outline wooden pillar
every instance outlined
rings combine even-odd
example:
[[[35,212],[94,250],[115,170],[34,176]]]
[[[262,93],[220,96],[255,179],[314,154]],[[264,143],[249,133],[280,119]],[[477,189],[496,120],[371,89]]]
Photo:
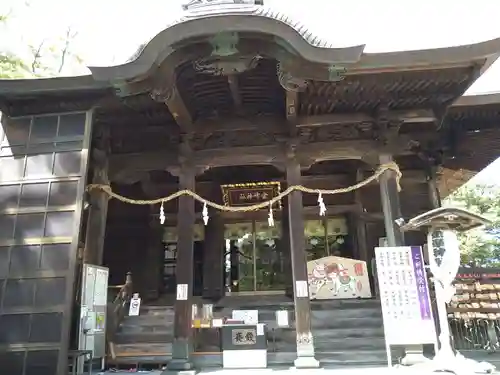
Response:
[[[293,281],[291,261],[290,232],[289,212],[288,207],[288,199],[287,197],[282,201],[283,206],[281,214],[281,225],[282,245],[284,250],[283,253],[285,256],[285,267],[286,271],[285,278],[285,293],[288,298],[293,298]]]
[[[216,301],[223,297],[224,293],[224,277],[223,279],[225,265],[224,256],[225,251],[224,234],[224,221],[220,214],[214,213],[211,216],[206,227],[205,234],[204,254],[203,273],[203,297],[211,300]]]
[[[368,251],[367,237],[366,230],[366,223],[362,216],[364,209],[362,199],[362,193],[361,189],[357,189],[354,193],[355,204],[357,205],[357,210],[353,215],[354,229],[355,233],[354,234],[356,239],[354,242],[357,247],[357,253],[360,260],[367,262],[367,265],[369,268],[370,262]],[[362,170],[359,167],[356,172],[356,184],[364,179],[364,175]]]
[[[436,171],[435,167],[430,167],[428,179],[428,187],[430,202],[432,208],[437,208],[441,207],[441,199],[439,189],[437,185],[436,172]]]
[[[392,247],[401,246],[405,246],[404,236],[396,222],[397,219],[401,218],[401,209],[399,199],[399,194],[397,186],[396,173],[388,169],[380,178],[380,185],[381,197],[385,228],[388,246]],[[406,365],[410,365],[423,362],[426,360],[423,354],[423,345],[408,345],[404,347],[405,354],[400,363]],[[381,165],[394,161],[391,155],[382,154],[379,159]]]
[[[404,236],[396,222],[397,219],[401,218],[401,211],[396,177],[396,173],[391,170],[386,170],[380,178],[380,186],[382,207],[383,211],[385,228],[388,245],[392,247],[397,246],[404,246]],[[380,165],[392,162],[393,160],[391,155],[384,154],[379,157]]]
[[[195,210],[195,202],[193,198],[186,195],[179,197],[178,204],[177,231],[178,231],[177,255],[176,276],[177,281],[174,326],[174,337],[172,349],[172,358],[169,362],[165,373],[184,371],[192,371],[194,367],[191,360],[192,344],[192,304],[193,282],[194,240]],[[187,189],[195,192],[195,168],[189,163],[183,162],[178,172],[179,182],[179,190]]]
[[[428,188],[429,202],[431,209],[435,209],[441,207],[441,199],[436,177],[436,168],[433,166],[429,166],[427,173],[427,184]],[[433,312],[434,319],[438,336],[441,332],[440,322],[439,322],[437,301],[434,297],[431,301],[431,305]],[[424,256],[428,261],[431,255],[427,252]]]
[[[290,243],[292,272],[294,291],[295,320],[296,328],[297,358],[294,363],[296,368],[312,368],[319,367],[319,363],[315,358],[313,339],[311,331],[311,310],[308,289],[307,260],[305,249],[304,224],[303,211],[302,192],[294,191],[288,197],[288,204]],[[293,155],[288,155],[286,166],[286,174],[288,186],[298,185],[301,184],[301,172],[300,165],[293,152]]]
[[[151,208],[147,246],[144,250],[143,266],[141,267],[143,284],[143,290],[141,294],[144,300],[154,300],[159,297],[159,293],[162,283],[163,269],[164,249],[162,241],[163,233],[164,229],[157,216],[158,210],[158,206],[154,204]]]
[[[109,196],[101,190],[95,189],[90,194],[88,213],[83,260],[86,263],[97,265],[102,265],[103,261],[104,242],[105,236],[108,205]],[[109,137],[106,128],[100,128],[97,132],[91,154],[92,162],[92,184],[100,184],[107,185],[110,183],[108,177],[108,148]]]

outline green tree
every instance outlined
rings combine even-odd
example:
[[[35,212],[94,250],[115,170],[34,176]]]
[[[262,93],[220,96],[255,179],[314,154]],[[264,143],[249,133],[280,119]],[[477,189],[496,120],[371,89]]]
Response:
[[[0,79],[5,79],[26,78],[30,76],[27,64],[20,58],[14,54],[6,51],[0,51]]]
[[[66,65],[83,65],[83,62],[79,55],[72,50],[72,43],[78,34],[72,27],[68,27],[62,36],[55,38],[45,38],[33,44],[26,44],[27,51],[24,58],[11,51],[5,50],[0,50],[0,79],[30,78],[41,77],[48,77],[60,75]],[[12,10],[4,14],[0,13],[0,33],[2,28],[6,29],[9,25],[9,21],[13,12]],[[19,3],[25,8],[29,8],[29,3]]]
[[[461,245],[461,253],[462,263],[470,265],[500,267],[500,188],[496,186],[478,185],[464,186],[448,198],[446,204],[461,207],[483,216],[490,220],[491,224],[485,227],[459,234]]]
[[[5,50],[0,50],[0,79],[9,78],[25,78],[30,75],[29,72],[28,66],[20,57],[13,53]],[[12,9],[5,13],[0,13],[0,32],[7,27],[7,25],[12,13]]]

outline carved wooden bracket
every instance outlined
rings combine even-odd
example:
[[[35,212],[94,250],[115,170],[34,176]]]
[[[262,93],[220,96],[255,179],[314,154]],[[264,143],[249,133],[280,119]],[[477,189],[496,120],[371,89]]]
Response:
[[[206,170],[210,168],[209,164],[201,165],[195,161],[193,147],[192,148],[193,138],[193,133],[189,133],[181,135],[181,141],[179,145],[178,156],[178,164],[167,167],[168,172],[175,176],[179,177],[182,172],[187,169],[191,169],[195,176],[203,174]]]
[[[293,77],[292,74],[285,70],[279,61],[277,64],[277,72],[278,80],[280,84],[286,91],[299,92],[304,91],[307,87],[309,81],[302,79]]]
[[[403,121],[397,119],[391,118],[389,110],[387,106],[381,106],[377,111],[375,118],[375,122],[374,135],[375,138],[384,149],[386,147],[391,148],[398,144],[399,131]]]
[[[191,132],[193,128],[192,119],[191,115],[186,106],[177,88],[176,83],[172,84],[170,80],[166,80],[162,86],[154,88],[150,91],[151,98],[156,101],[165,103],[182,131]]]
[[[172,87],[165,87],[163,88],[156,88],[151,90],[150,95],[150,96],[154,101],[166,103],[171,99],[173,95],[173,91]]]

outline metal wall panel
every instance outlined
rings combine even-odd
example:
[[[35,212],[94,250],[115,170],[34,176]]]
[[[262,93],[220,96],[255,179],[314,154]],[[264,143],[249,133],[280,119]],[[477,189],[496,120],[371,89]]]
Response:
[[[78,242],[87,170],[88,151],[90,142],[92,112],[57,114],[10,119],[4,117],[0,134],[0,358],[1,372],[10,375],[61,375],[67,373],[66,363],[70,329]]]

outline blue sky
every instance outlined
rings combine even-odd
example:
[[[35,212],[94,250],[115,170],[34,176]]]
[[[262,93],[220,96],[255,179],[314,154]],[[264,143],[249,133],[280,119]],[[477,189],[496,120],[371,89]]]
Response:
[[[265,0],[265,4],[283,12],[307,25],[315,33],[339,47],[366,44],[365,52],[378,52],[443,47],[473,43],[500,37],[500,0],[421,0],[417,1],[375,0]],[[56,40],[63,35],[69,26],[79,32],[72,45],[73,51],[83,58],[86,65],[111,65],[124,62],[141,43],[148,40],[181,15],[181,5],[188,0],[143,0],[139,1],[127,0],[30,0],[28,8],[21,7],[23,0],[0,0],[0,13],[7,12],[12,9],[12,18],[8,28],[0,29],[0,49],[6,47],[21,54],[27,53],[26,46],[30,44],[36,46],[44,40]],[[500,61],[492,66],[471,88],[467,94],[473,94],[500,91]],[[496,162],[487,173],[482,173],[479,179],[489,178],[500,184],[500,162]],[[67,75],[86,74],[86,70],[79,67],[67,66],[63,73]]]

